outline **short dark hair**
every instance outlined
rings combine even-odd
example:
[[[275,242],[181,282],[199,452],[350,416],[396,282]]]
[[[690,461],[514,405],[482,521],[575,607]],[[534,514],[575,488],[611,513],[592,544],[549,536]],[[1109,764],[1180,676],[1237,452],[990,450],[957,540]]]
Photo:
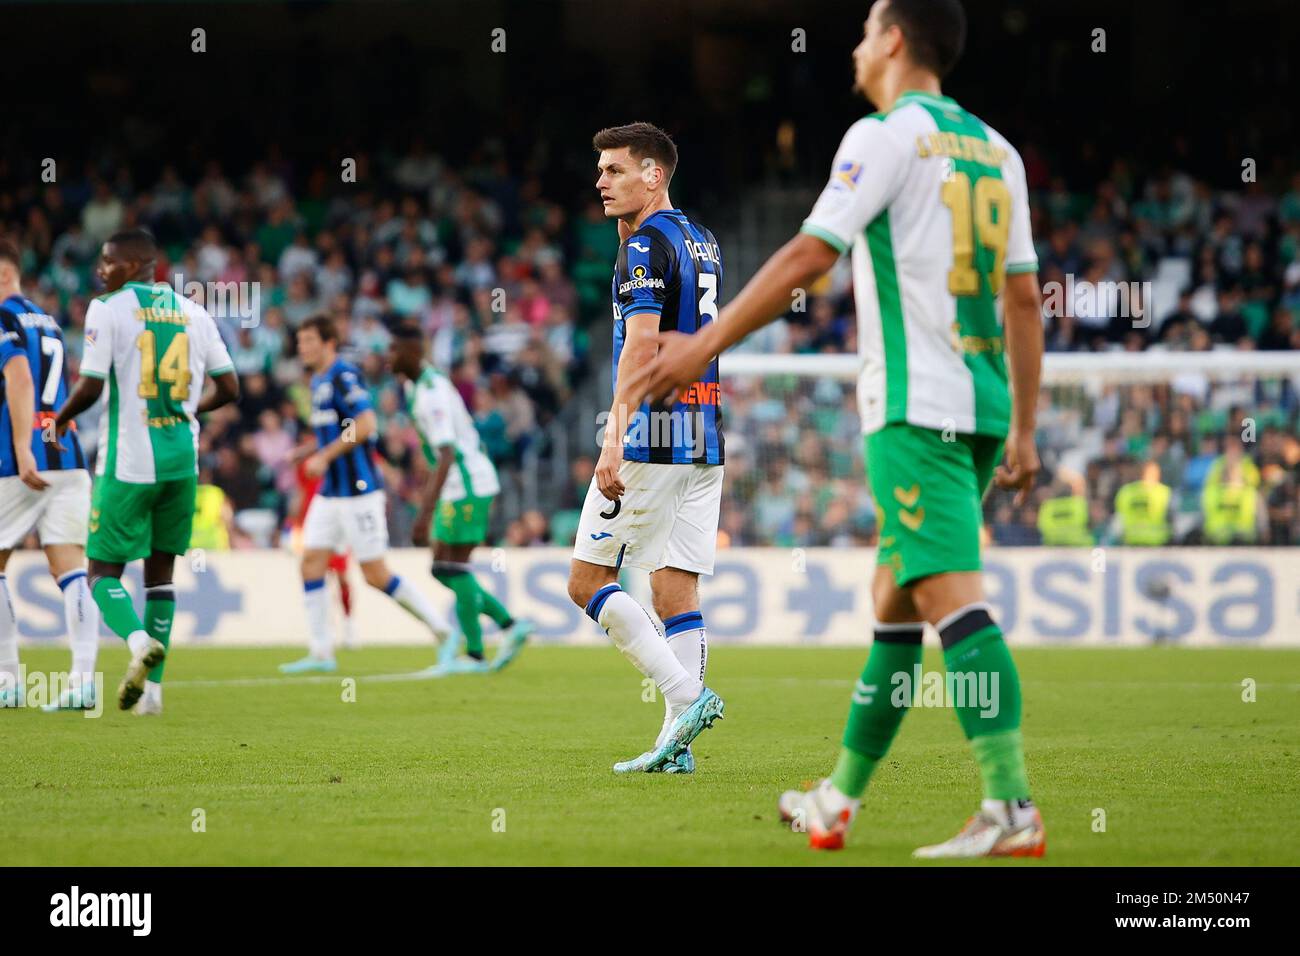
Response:
[[[964,47],[966,32],[966,18],[960,0],[890,0],[881,17],[885,26],[898,25],[905,38],[911,59],[919,66],[931,70],[941,79],[947,76],[959,60]]]
[[[155,258],[158,250],[157,242],[151,232],[143,228],[133,228],[116,232],[107,238],[107,243],[117,246],[129,255],[142,261],[146,261]]]
[[[303,321],[296,330],[295,334],[309,328],[315,330],[323,342],[338,342],[337,328],[332,318],[324,314],[317,314]]]
[[[669,135],[658,127],[646,122],[636,122],[626,125],[602,129],[593,136],[593,148],[598,151],[628,147],[633,158],[639,161],[647,157],[651,158],[665,170],[666,179],[670,180],[678,162],[677,148]]]
[[[17,269],[21,269],[21,251],[17,243],[12,239],[8,237],[0,237],[0,261],[10,262]]]
[[[391,334],[393,338],[402,341],[411,341],[423,343],[424,337],[423,332],[419,325],[413,322],[405,321],[397,324],[391,330]]]

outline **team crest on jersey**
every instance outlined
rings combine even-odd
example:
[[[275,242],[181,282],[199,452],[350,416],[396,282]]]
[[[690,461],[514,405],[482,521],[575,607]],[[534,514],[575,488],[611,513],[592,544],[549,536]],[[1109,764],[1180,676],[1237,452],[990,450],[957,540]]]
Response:
[[[833,172],[832,185],[836,188],[850,190],[855,189],[862,171],[862,164],[858,162],[846,161],[838,164]]]

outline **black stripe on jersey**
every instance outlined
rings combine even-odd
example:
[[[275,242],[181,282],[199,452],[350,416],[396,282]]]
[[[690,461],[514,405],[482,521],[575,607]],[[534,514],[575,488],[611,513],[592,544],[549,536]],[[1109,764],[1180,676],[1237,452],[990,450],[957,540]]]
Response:
[[[8,307],[0,306],[0,333],[16,333],[22,350],[26,352],[26,338],[25,331],[16,313],[12,312]],[[4,389],[4,380],[3,367],[0,367],[0,415],[11,419],[11,413],[7,406],[6,393]],[[20,433],[10,421],[8,459],[17,463],[15,437]],[[23,432],[29,435],[31,431]]]
[[[357,483],[359,479],[357,472],[353,455],[355,449],[350,449],[331,464],[341,464],[342,477],[346,483],[343,488],[336,488],[336,494],[347,495],[353,495],[357,493]],[[337,410],[342,392],[341,375],[337,374],[331,378],[331,394]],[[345,430],[344,420],[340,418],[339,422],[341,439]]]
[[[665,282],[665,296],[659,326],[661,332],[678,330],[679,323],[680,275],[681,270],[676,248],[669,238],[654,225],[644,225],[637,234],[650,234],[651,242],[651,270],[653,274],[661,263]]]
[[[35,329],[35,340],[39,357],[39,374],[34,385],[34,406],[39,411],[46,411],[41,400],[41,394],[44,384],[49,380],[51,357],[40,344],[45,336],[43,331]],[[46,470],[61,470],[61,456],[57,443],[42,442],[44,453]]]

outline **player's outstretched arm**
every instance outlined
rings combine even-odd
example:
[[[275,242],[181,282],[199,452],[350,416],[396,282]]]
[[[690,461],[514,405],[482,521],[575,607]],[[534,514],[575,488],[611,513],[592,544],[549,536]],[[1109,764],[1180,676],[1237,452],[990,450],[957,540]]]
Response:
[[[238,377],[234,370],[212,375],[214,390],[203,397],[195,408],[196,415],[209,412],[238,400],[240,393]]]
[[[998,468],[996,479],[1000,487],[1018,489],[1016,503],[1021,504],[1027,499],[1040,466],[1034,439],[1044,345],[1040,292],[1036,272],[1007,275],[1003,301],[1004,316],[1003,320],[1013,404],[1011,426],[1006,445],[1006,463]]]
[[[20,423],[32,423],[35,415],[35,394],[31,370],[26,356],[20,354],[12,357],[0,370],[3,374],[5,395],[11,421],[15,426],[12,430],[15,437],[24,434]],[[49,486],[39,475],[35,458],[31,450],[30,442],[15,440],[13,444],[20,480],[34,490],[43,490]]]
[[[661,333],[656,340],[660,349],[654,360],[641,368],[629,385],[655,401],[675,394],[677,390],[702,377],[712,358],[758,329],[770,323],[786,311],[798,290],[805,288],[831,268],[841,253],[821,239],[801,232],[789,241],[769,259],[731,302],[722,309],[717,320],[697,334]]]

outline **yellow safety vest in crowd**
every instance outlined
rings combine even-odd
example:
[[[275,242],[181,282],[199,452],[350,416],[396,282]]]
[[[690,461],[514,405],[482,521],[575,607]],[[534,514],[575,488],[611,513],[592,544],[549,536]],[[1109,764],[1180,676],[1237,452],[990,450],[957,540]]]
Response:
[[[1204,537],[1209,544],[1229,544],[1234,539],[1253,541],[1256,535],[1256,520],[1257,492],[1252,486],[1239,484],[1231,485],[1214,483],[1207,486],[1204,493]]]
[[[1171,493],[1169,486],[1159,482],[1134,481],[1121,487],[1116,496],[1115,509],[1121,520],[1123,528],[1122,543],[1127,546],[1161,546],[1169,542],[1170,530],[1167,516]]]
[[[1086,500],[1083,496],[1072,495],[1049,499],[1040,506],[1037,521],[1044,545],[1055,547],[1091,547],[1095,542],[1088,528],[1088,509]]]
[[[207,550],[229,550],[229,536],[223,516],[226,499],[224,491],[215,485],[205,484],[197,487],[191,538],[191,548],[201,548]]]

